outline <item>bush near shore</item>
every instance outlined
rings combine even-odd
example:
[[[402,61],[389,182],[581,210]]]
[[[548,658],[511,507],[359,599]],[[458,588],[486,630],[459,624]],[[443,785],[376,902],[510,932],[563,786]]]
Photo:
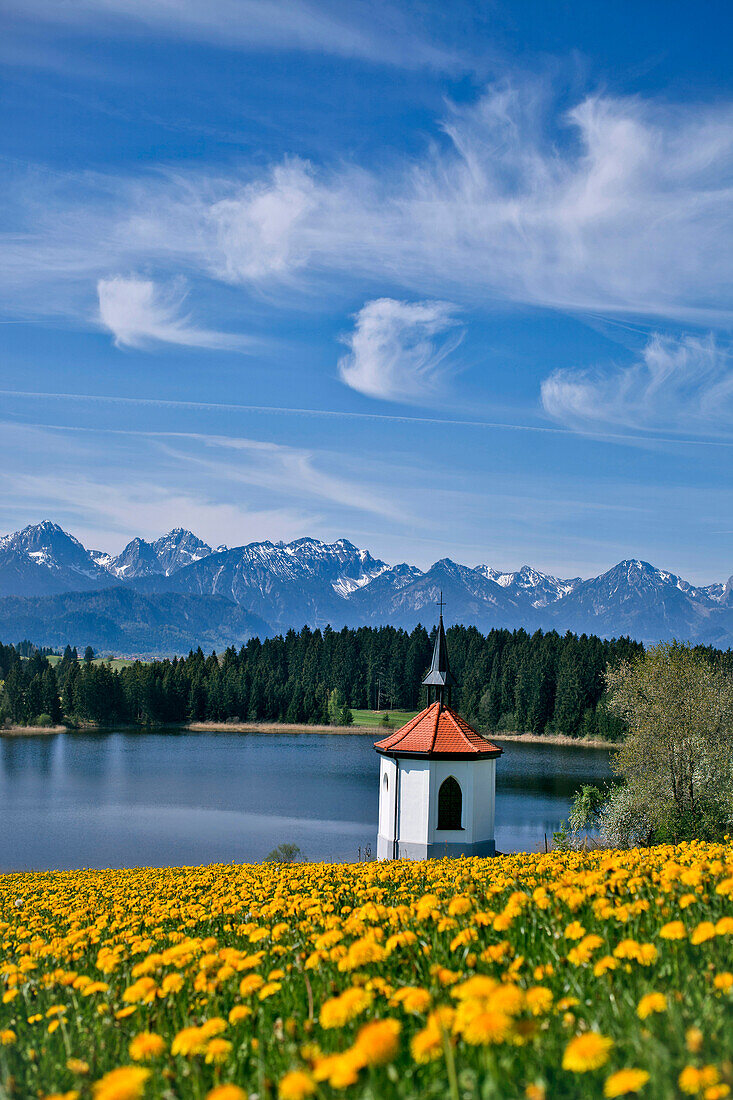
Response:
[[[693,843],[647,849],[514,855],[500,858],[343,865],[286,864],[12,874],[0,878],[3,995],[0,1024],[0,1093],[6,1097],[64,1097],[68,1100],[218,1100],[332,1098],[546,1098],[728,1096],[733,1080],[733,851],[730,844]]]

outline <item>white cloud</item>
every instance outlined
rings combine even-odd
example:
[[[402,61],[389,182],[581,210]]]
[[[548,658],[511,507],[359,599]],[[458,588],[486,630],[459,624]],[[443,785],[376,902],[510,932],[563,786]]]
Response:
[[[0,422],[0,533],[47,516],[84,533],[84,538],[106,549],[117,542],[109,533],[138,534],[151,538],[174,526],[187,526],[213,545],[223,542],[233,545],[260,539],[290,539],[341,528],[345,508],[350,516],[366,515],[402,522],[414,522],[394,483],[386,493],[382,474],[352,455],[226,435],[112,428],[96,429]]]
[[[98,280],[99,317],[103,326],[111,331],[118,347],[140,348],[156,342],[203,348],[220,348],[237,346],[237,338],[197,328],[191,324],[189,318],[181,313],[186,293],[174,287],[162,289],[149,279],[116,276]]]
[[[324,453],[316,454],[311,451],[282,444],[232,437],[208,435],[191,435],[186,438],[201,442],[209,449],[223,448],[230,453],[224,462],[164,445],[168,453],[182,463],[188,463],[215,475],[217,483],[232,482],[249,485],[297,502],[309,497],[350,509],[396,520],[405,520],[407,514],[402,504],[361,482],[330,472],[324,468],[328,456]],[[237,460],[231,452],[238,453],[244,460]],[[343,467],[344,458],[336,458],[337,463]]]
[[[335,0],[210,0],[104,0],[74,0],[70,3],[53,0],[6,0],[5,10],[23,18],[34,18],[95,34],[159,33],[168,37],[210,42],[228,49],[262,49],[314,51],[416,68],[424,66],[453,69],[461,65],[456,55],[431,43],[422,36],[417,24],[389,5],[382,6],[373,0],[351,0],[347,6]]]
[[[350,351],[338,363],[339,374],[345,384],[368,396],[390,400],[422,403],[433,394],[448,356],[462,338],[460,332],[456,332],[452,306],[442,302],[408,302],[382,298],[367,303],[357,314],[353,333],[344,339]]]
[[[288,540],[301,536],[314,525],[314,517],[296,509],[249,507],[243,503],[213,500],[205,495],[179,487],[170,487],[142,477],[123,481],[111,487],[109,480],[74,473],[70,476],[21,474],[12,490],[18,494],[20,505],[12,510],[21,517],[20,525],[50,517],[68,527],[89,547],[117,553],[129,539],[138,535],[150,540],[179,525],[192,530],[211,545],[239,545],[262,539]]]
[[[700,337],[687,335],[677,339],[656,334],[649,339],[638,361],[615,370],[591,371],[557,370],[542,383],[541,396],[544,409],[555,420],[579,430],[599,430],[622,427],[637,430],[724,432],[729,434],[733,412],[733,370],[729,352],[718,346],[713,336]]]
[[[258,175],[241,172],[157,175],[127,181],[90,176],[68,188],[41,178],[7,189],[18,231],[8,243],[3,272],[9,295],[23,295],[30,310],[41,299],[50,308],[68,309],[62,287],[108,277],[108,272],[151,267],[192,278],[203,276],[270,293],[279,286],[334,296],[356,282],[379,293],[445,299],[472,306],[511,302],[574,310],[630,313],[714,324],[732,319],[729,291],[733,278],[730,207],[733,196],[733,105],[675,107],[650,100],[589,96],[567,114],[554,113],[546,88],[526,83],[489,89],[476,104],[452,108],[442,126],[444,136],[421,156],[399,165],[313,167],[290,159]]]
[[[317,189],[306,165],[296,161],[275,167],[269,180],[248,184],[234,197],[214,202],[204,216],[214,230],[214,239],[219,259],[213,258],[213,266],[221,277],[233,282],[254,281],[271,275],[283,276],[307,262],[308,253],[303,236],[303,230],[318,201]]]

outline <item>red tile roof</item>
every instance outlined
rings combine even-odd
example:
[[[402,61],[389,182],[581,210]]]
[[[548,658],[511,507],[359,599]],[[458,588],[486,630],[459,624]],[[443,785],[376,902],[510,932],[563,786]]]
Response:
[[[436,756],[497,757],[504,751],[480,735],[451,708],[436,700],[397,731],[375,744],[377,751],[390,755],[423,756],[432,757]]]

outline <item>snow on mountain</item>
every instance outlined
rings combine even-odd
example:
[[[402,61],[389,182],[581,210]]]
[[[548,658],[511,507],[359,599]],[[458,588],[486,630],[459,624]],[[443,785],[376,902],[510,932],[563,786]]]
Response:
[[[137,579],[159,575],[168,576],[180,569],[211,554],[211,547],[198,538],[190,531],[180,528],[176,528],[151,543],[139,538],[132,539],[117,557],[109,558],[105,566],[115,577],[125,580]]]
[[[189,531],[179,527],[172,530],[152,543],[152,547],[157,557],[162,570],[166,576],[211,554],[212,548]]]
[[[265,541],[232,548],[212,548],[185,528],[176,528],[152,542],[136,537],[116,556],[97,550],[90,551],[57,525],[47,521],[0,538],[0,596],[49,597],[54,594],[126,586],[150,593],[172,592],[227,600],[279,631],[291,628],[390,624],[410,629],[419,622],[429,626],[435,622],[437,601],[442,590],[447,623],[472,624],[485,631],[495,627],[568,630],[606,635],[627,634],[648,642],[671,637],[729,647],[733,644],[733,576],[724,584],[696,587],[677,575],[637,559],[626,559],[598,577],[561,579],[524,565],[518,571],[501,571],[486,565],[467,567],[445,557],[425,571],[406,563],[392,566],[343,538],[329,544],[307,537],[287,543]]]
[[[93,560],[102,568],[109,571],[111,565],[114,561],[114,556],[106,552],[92,549],[89,553]]]
[[[345,538],[329,545],[309,537],[289,543],[260,542],[213,554],[180,570],[170,578],[170,583],[179,591],[217,594],[246,606],[279,629],[306,623],[322,626],[343,619],[345,601],[356,591],[363,589],[388,568],[387,564],[374,558],[368,551],[360,550]]]
[[[476,572],[504,588],[516,598],[520,604],[527,604],[535,608],[542,608],[557,601],[570,593],[580,583],[581,577],[565,580],[540,572],[525,564],[517,572],[502,572],[486,565],[476,566]]]
[[[733,641],[733,613],[725,608],[721,608],[705,589],[692,586],[671,572],[659,569],[639,559],[630,559],[620,562],[601,576],[580,582],[568,596],[545,610],[557,628],[605,634],[626,634],[646,642],[674,638],[729,648]]]
[[[106,572],[78,540],[50,521],[45,521],[4,537],[0,543],[0,595],[30,595],[66,591],[79,591],[102,587],[108,580]]]

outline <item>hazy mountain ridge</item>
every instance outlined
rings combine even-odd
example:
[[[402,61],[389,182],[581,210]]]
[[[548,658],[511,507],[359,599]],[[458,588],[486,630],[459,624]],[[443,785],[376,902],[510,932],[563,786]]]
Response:
[[[608,635],[628,634],[647,642],[673,636],[727,647],[733,644],[733,579],[701,588],[638,559],[625,560],[598,577],[561,579],[525,566],[514,572],[498,570],[488,565],[464,566],[445,557],[426,570],[405,563],[390,565],[344,539],[328,544],[308,537],[288,543],[258,542],[235,548],[212,547],[180,527],[152,542],[133,538],[117,556],[89,550],[59,527],[47,521],[0,539],[0,597],[47,598],[49,631],[61,613],[56,594],[134,589],[153,601],[146,613],[151,633],[147,649],[159,651],[160,631],[167,627],[159,617],[155,599],[166,594],[198,598],[198,613],[219,622],[222,604],[246,611],[264,632],[310,627],[393,624],[411,630],[419,621],[429,626],[435,621],[437,599],[443,591],[446,621],[475,625],[484,632],[493,627],[567,630]],[[190,638],[198,632],[182,619],[184,604],[171,603],[167,637]],[[20,637],[19,626],[10,632],[5,606],[1,606],[0,625],[5,639]],[[108,620],[124,614],[118,599],[109,597]],[[104,646],[115,649],[112,627],[108,627]],[[247,630],[246,622],[232,618],[230,628]],[[217,608],[204,611],[206,600],[215,599]],[[103,602],[88,600],[100,615]],[[142,624],[134,639],[144,637]],[[222,626],[222,636],[234,637]]]
[[[272,633],[267,623],[242,607],[220,598],[167,593],[143,593],[131,587],[120,586],[93,592],[73,592],[41,597],[0,597],[0,638],[33,639],[37,645],[62,649],[68,643],[82,650],[89,644],[98,652],[128,655],[162,656],[186,653],[200,645],[206,651],[221,650],[231,645],[238,647],[254,635],[265,637]]]

